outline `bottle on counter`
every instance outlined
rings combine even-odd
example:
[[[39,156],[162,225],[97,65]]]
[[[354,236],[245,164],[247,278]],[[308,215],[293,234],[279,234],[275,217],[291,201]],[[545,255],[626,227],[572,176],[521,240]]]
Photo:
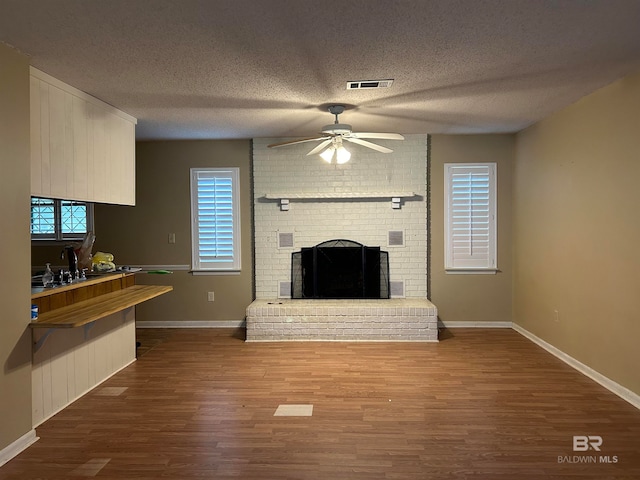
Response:
[[[43,286],[45,287],[49,287],[53,286],[54,279],[54,275],[49,262],[48,264],[47,262],[45,271],[42,277]]]

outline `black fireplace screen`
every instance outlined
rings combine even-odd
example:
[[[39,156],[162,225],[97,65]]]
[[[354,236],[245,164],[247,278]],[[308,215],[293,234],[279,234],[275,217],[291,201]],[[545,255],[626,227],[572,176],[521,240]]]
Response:
[[[292,298],[321,298],[330,299],[353,298],[389,298],[389,273],[388,252],[381,251],[379,247],[368,247],[354,241],[346,240],[330,240],[312,247],[302,248],[300,252],[292,252]]]

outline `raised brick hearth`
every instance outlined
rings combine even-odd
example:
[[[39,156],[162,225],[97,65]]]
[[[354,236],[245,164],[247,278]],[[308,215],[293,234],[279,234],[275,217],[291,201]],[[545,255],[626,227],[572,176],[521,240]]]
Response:
[[[276,300],[258,299],[247,308],[246,341],[399,341],[438,342],[437,319],[437,308],[428,299],[416,298],[404,298],[402,299],[366,299],[332,300],[280,299]]]

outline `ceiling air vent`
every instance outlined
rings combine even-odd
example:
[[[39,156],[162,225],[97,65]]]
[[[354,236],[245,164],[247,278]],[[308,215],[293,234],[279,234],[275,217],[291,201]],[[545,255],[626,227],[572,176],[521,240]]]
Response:
[[[382,80],[371,80],[351,81],[347,82],[347,89],[363,89],[386,88],[390,87],[393,83],[394,79],[386,79]]]

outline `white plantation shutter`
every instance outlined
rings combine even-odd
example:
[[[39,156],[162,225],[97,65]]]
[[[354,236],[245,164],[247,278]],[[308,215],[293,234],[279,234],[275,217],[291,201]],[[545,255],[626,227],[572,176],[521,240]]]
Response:
[[[193,168],[191,172],[192,222],[192,268],[196,271],[240,270],[240,235],[239,212],[239,170],[235,168],[220,169],[216,168],[201,169]]]
[[[478,164],[466,164],[452,163],[445,165],[445,269],[452,271],[457,270],[464,271],[497,270],[496,203],[497,198],[496,185],[496,163]]]

